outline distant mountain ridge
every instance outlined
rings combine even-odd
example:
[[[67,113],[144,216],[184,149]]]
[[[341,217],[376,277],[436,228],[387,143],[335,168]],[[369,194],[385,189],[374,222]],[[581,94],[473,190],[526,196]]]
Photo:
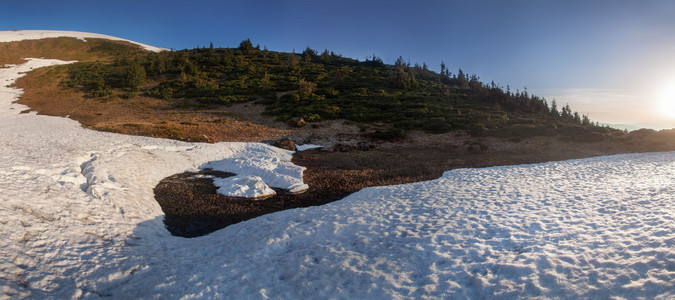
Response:
[[[670,126],[672,127],[665,126],[662,124],[647,123],[627,124],[612,124],[606,123],[608,124],[601,124],[614,128],[631,131],[643,129],[664,130],[671,129],[675,128],[675,126]]]

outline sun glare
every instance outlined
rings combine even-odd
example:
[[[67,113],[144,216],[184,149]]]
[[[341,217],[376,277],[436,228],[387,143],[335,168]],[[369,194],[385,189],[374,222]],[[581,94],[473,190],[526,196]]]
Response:
[[[659,98],[659,103],[658,108],[661,114],[671,119],[675,119],[675,85],[671,85],[663,90]]]

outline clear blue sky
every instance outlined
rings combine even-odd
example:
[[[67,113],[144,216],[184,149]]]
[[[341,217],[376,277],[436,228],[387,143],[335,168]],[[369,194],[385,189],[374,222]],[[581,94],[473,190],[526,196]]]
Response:
[[[328,49],[348,57],[363,59],[374,54],[391,64],[399,55],[413,63],[425,63],[437,70],[442,60],[453,70],[461,68],[466,72],[480,76],[482,80],[521,90],[526,86],[530,92],[566,102],[581,113],[589,113],[594,120],[616,123],[659,123],[661,127],[675,127],[675,118],[666,118],[657,112],[667,106],[656,103],[661,90],[675,85],[675,1],[576,1],[525,0],[429,1],[351,1],[143,1],[44,1],[4,0],[0,12],[0,30],[30,29],[74,30],[107,34],[167,48],[181,49],[207,45],[212,41],[215,46],[232,47],[247,38],[271,50],[286,51],[301,51],[307,46],[319,50]]]

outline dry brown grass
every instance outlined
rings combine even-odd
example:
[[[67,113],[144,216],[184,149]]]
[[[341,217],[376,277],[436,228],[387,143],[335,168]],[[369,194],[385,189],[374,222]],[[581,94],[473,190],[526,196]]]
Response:
[[[187,141],[215,142],[234,141],[256,142],[281,138],[288,134],[287,130],[252,123],[248,118],[237,116],[227,110],[227,107],[205,110],[177,110],[173,102],[149,97],[140,96],[130,99],[118,98],[106,101],[98,99],[85,98],[84,94],[70,89],[64,89],[58,85],[66,75],[66,67],[52,67],[35,70],[17,81],[17,86],[24,89],[24,93],[18,103],[24,104],[40,114],[56,116],[66,116],[79,122],[85,127],[108,132],[176,139]]]
[[[24,89],[24,93],[18,102],[26,105],[40,114],[56,116],[66,116],[79,122],[85,127],[98,130],[128,134],[167,138],[189,141],[216,142],[225,141],[239,141],[256,142],[284,137],[289,134],[283,127],[276,128],[251,122],[247,116],[238,116],[228,113],[227,107],[210,110],[177,110],[173,102],[140,96],[130,99],[119,98],[107,101],[85,98],[84,94],[70,89],[64,89],[58,85],[67,75],[65,66],[36,69],[17,81],[17,86]],[[33,40],[5,43],[0,43],[0,65],[22,63],[24,58],[38,57],[82,61],[109,61],[114,59],[113,55],[90,50],[104,40],[90,39],[86,42],[73,38],[50,38],[52,39]],[[112,41],[113,43],[130,45],[121,41]]]
[[[96,44],[92,42],[85,42],[75,38],[62,37],[60,38],[53,38],[37,40],[29,40],[4,43],[0,43],[0,65],[7,64],[18,64],[24,62],[23,58],[45,58],[66,60],[89,61],[95,61],[97,60],[106,61],[114,58],[101,52],[89,52]],[[130,45],[130,43],[120,41],[112,41],[115,43]],[[101,39],[86,39],[89,41],[96,41]]]

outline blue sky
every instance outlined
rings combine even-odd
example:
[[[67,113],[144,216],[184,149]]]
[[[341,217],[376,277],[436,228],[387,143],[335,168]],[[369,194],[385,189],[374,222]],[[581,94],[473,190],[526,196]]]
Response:
[[[31,29],[75,30],[107,34],[167,48],[181,49],[207,45],[212,41],[215,46],[232,47],[247,38],[271,50],[286,51],[301,51],[307,46],[319,50],[328,49],[348,57],[363,59],[374,54],[391,64],[399,55],[413,63],[425,63],[437,70],[442,60],[453,70],[461,68],[466,72],[479,75],[484,82],[492,81],[515,90],[527,87],[529,91],[570,105],[581,113],[588,113],[593,120],[612,123],[640,123],[652,127],[675,127],[675,118],[667,118],[661,112],[671,106],[660,104],[661,92],[675,86],[675,1],[551,1],[547,0],[407,1],[206,1],[202,0],[184,1],[28,1],[4,0],[0,14],[0,30]],[[675,103],[675,93],[669,99]]]

